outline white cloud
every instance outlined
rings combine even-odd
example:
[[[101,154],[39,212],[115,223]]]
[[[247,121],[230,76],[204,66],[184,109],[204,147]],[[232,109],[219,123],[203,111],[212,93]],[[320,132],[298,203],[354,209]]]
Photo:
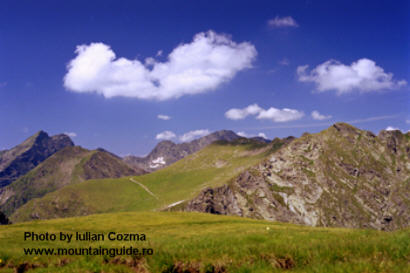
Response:
[[[389,131],[400,130],[400,129],[396,127],[389,126],[384,130]]]
[[[156,139],[159,140],[168,140],[172,139],[176,137],[175,133],[174,133],[171,131],[164,131],[156,135]]]
[[[300,111],[293,109],[285,108],[281,109],[277,109],[277,108],[272,107],[267,110],[262,110],[256,118],[259,119],[270,119],[275,122],[285,122],[294,120],[298,120],[304,116],[304,113]]]
[[[410,124],[410,119],[407,119],[406,122],[406,124]]]
[[[157,51],[156,56],[159,57],[157,56],[162,56],[163,52],[164,51],[161,50]]]
[[[239,132],[236,132],[236,134],[242,137],[246,137],[247,139],[248,136],[249,135],[242,131]]]
[[[195,34],[192,43],[180,44],[169,54],[166,62],[158,62],[153,58],[147,58],[144,63],[136,59],[117,58],[115,53],[108,45],[101,43],[94,43],[78,46],[75,52],[77,56],[69,62],[67,67],[68,71],[64,78],[64,86],[69,90],[80,93],[95,92],[108,98],[120,96],[151,100],[165,100],[173,98],[178,98],[184,95],[189,95],[207,92],[215,89],[223,83],[229,81],[240,71],[250,67],[257,54],[255,47],[249,42],[235,43],[228,35],[218,34],[212,31]]]
[[[187,142],[199,137],[201,137],[210,134],[210,131],[207,129],[199,129],[201,130],[196,130],[188,132],[179,137],[179,140],[183,142]]]
[[[399,81],[393,80],[393,74],[384,72],[384,69],[376,65],[376,63],[370,59],[362,58],[348,66],[334,60],[327,61],[319,65],[308,73],[308,65],[297,67],[297,73],[301,82],[314,82],[318,91],[322,92],[331,90],[335,90],[339,94],[348,93],[357,90],[364,92],[368,92],[386,89],[393,89],[408,84],[403,80]]]
[[[242,131],[238,132],[236,134],[242,137],[249,138],[257,136],[260,137],[267,139],[268,139],[265,133],[261,132],[256,135],[254,134],[247,134],[246,132]]]
[[[264,138],[264,139],[268,139],[268,138],[265,133],[260,132],[259,134],[258,132],[258,136]]]
[[[317,110],[313,110],[315,111],[312,111],[311,115],[313,119],[318,120],[324,120],[332,118],[332,116],[330,115],[326,115],[328,116],[320,114]]]
[[[167,115],[160,114],[156,116],[158,117],[156,118],[163,120],[170,120],[171,118],[171,117]]]
[[[76,137],[78,135],[74,132],[64,132],[64,134],[72,138]]]
[[[304,113],[300,111],[293,109],[285,108],[279,109],[272,107],[266,110],[260,107],[256,104],[252,104],[247,107],[242,109],[234,108],[230,109],[225,113],[225,117],[229,119],[236,120],[243,119],[250,115],[257,115],[255,119],[270,119],[275,122],[285,122],[299,119],[303,117]]]
[[[247,117],[249,115],[255,115],[259,113],[264,109],[260,108],[257,104],[253,104],[243,109],[232,108],[225,113],[225,117],[229,119],[236,120],[243,119]]]
[[[277,28],[284,27],[297,27],[299,26],[295,20],[291,16],[283,17],[276,16],[275,18],[269,20],[268,22],[268,26]]]

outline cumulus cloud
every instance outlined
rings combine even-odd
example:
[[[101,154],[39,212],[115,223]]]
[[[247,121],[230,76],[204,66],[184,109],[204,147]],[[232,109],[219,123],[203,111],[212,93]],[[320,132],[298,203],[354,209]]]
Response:
[[[156,116],[158,117],[156,118],[163,120],[170,120],[171,118],[171,117],[167,115],[160,114]]]
[[[260,132],[259,134],[258,132],[258,136],[264,138],[264,139],[268,139],[265,133]]]
[[[259,119],[269,119],[275,122],[285,122],[294,120],[298,120],[304,116],[304,113],[300,111],[293,109],[285,108],[281,109],[277,109],[277,108],[272,107],[267,110],[262,110],[256,118]]]
[[[307,65],[298,67],[297,72],[299,81],[304,82],[312,82],[316,84],[316,89],[320,92],[335,90],[339,94],[348,93],[357,90],[364,92],[368,92],[386,89],[394,89],[407,84],[405,80],[398,81],[393,79],[393,73],[386,73],[383,68],[377,66],[375,62],[369,59],[363,58],[349,65],[346,65],[334,60],[327,61],[319,65],[309,72]]]
[[[229,119],[236,120],[243,119],[250,115],[255,115],[261,112],[264,109],[260,108],[257,104],[253,104],[243,109],[232,108],[225,113],[225,117]]]
[[[156,139],[159,140],[170,140],[174,138],[176,138],[176,134],[171,131],[164,131],[156,135]]]
[[[199,137],[201,137],[210,134],[210,131],[207,129],[199,129],[201,130],[196,130],[188,132],[179,137],[179,140],[183,142],[187,142]]]
[[[256,135],[254,134],[247,134],[247,133],[243,131],[240,131],[236,133],[238,135],[242,137],[249,138],[257,136],[260,137],[267,139],[268,139],[265,133],[261,132]]]
[[[244,133],[246,132],[240,131],[238,132],[236,132],[236,134],[242,137],[248,137],[248,134]]]
[[[72,138],[76,137],[78,135],[74,132],[64,132],[64,134]]]
[[[400,130],[400,129],[396,127],[389,126],[384,130],[389,131]]]
[[[229,119],[236,120],[243,119],[250,115],[255,115],[257,119],[269,119],[275,122],[285,122],[299,119],[303,117],[304,113],[301,111],[296,110],[287,108],[279,109],[272,107],[266,110],[260,107],[256,104],[252,104],[247,107],[243,108],[244,109],[233,108],[229,110],[225,113],[225,117]]]
[[[313,119],[318,120],[324,120],[332,118],[332,116],[330,115],[323,115],[318,112],[320,111],[315,110],[313,111],[312,111],[311,115]]]
[[[240,71],[250,67],[257,54],[255,47],[249,42],[235,43],[228,35],[218,34],[212,31],[195,34],[192,42],[178,45],[169,55],[166,62],[159,62],[153,58],[147,58],[143,63],[137,59],[131,60],[124,58],[117,58],[113,50],[107,45],[103,43],[94,43],[78,46],[75,52],[77,56],[69,62],[64,80],[64,86],[69,90],[80,93],[93,92],[101,94],[107,98],[119,96],[150,100],[166,100],[183,96],[207,92],[215,89],[223,83],[228,82]]]
[[[268,26],[273,28],[290,27],[297,27],[299,26],[295,20],[291,16],[283,17],[276,16],[275,18],[268,20]]]

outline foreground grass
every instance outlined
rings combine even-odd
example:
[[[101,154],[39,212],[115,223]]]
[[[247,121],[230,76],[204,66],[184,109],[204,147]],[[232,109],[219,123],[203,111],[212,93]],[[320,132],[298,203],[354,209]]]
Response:
[[[104,214],[82,217],[30,222],[0,227],[0,272],[15,272],[19,266],[29,268],[35,272],[280,272],[285,270],[295,272],[410,272],[410,230],[406,230],[389,233],[371,230],[359,230],[328,228],[316,228],[241,218],[194,213],[162,212],[125,212],[127,213]],[[138,260],[131,257],[117,258],[93,256],[24,256],[22,247],[97,247],[101,245],[107,247],[119,247],[125,245],[131,245],[139,247],[152,247],[155,254]],[[122,233],[146,233],[147,242],[121,242],[115,241],[93,242],[32,242],[23,240],[24,231],[57,233],[62,232],[72,233],[88,231],[107,234],[112,231]]]

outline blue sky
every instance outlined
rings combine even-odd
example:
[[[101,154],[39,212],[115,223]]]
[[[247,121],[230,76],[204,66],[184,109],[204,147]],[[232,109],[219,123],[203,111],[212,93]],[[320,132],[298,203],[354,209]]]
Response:
[[[53,134],[68,132],[76,135],[73,139],[76,144],[89,148],[103,147],[120,155],[132,154],[141,155],[148,153],[159,140],[167,138],[176,141],[187,140],[219,129],[230,129],[250,136],[262,133],[271,138],[291,135],[299,136],[304,132],[317,132],[338,121],[349,122],[360,128],[377,132],[390,126],[405,131],[410,130],[409,19],[409,6],[407,1],[139,1],[6,1],[0,4],[0,149],[10,148],[41,129]]]

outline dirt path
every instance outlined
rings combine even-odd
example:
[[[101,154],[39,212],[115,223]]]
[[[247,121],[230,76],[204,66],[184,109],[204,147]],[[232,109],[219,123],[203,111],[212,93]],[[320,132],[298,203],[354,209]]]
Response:
[[[158,200],[160,199],[146,187],[146,186],[141,183],[137,181],[132,178],[130,178],[130,182],[131,181],[134,183],[139,185],[140,186],[147,192],[152,196]]]
[[[181,200],[176,202],[175,202],[171,204],[166,207],[167,209],[175,206],[180,204],[186,200]]]

